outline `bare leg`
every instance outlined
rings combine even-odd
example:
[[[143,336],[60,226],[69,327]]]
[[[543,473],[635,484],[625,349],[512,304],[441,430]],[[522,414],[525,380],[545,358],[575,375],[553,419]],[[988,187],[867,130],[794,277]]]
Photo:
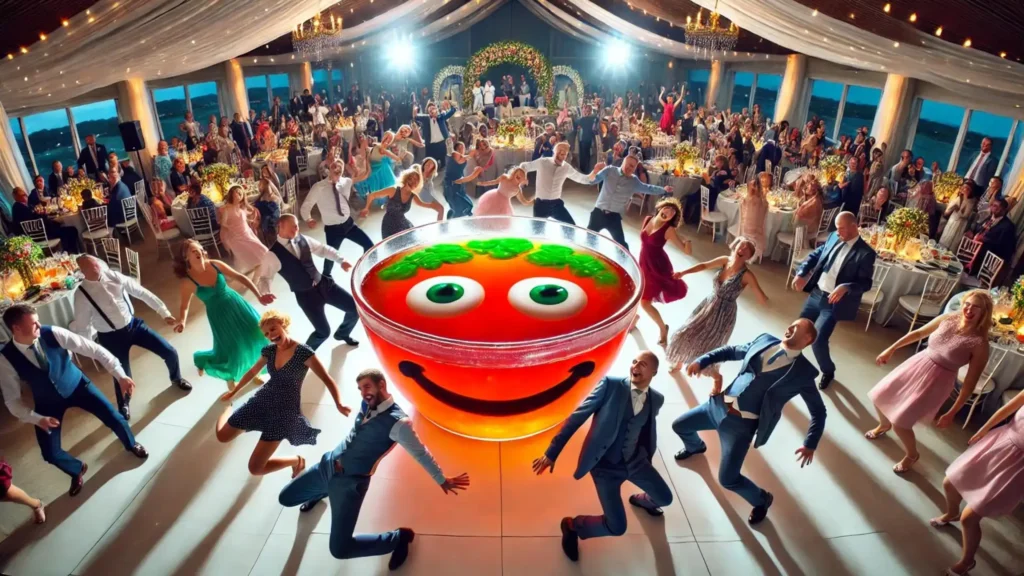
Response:
[[[229,391],[234,388],[235,383],[233,380],[227,380],[226,382],[227,388]]]
[[[660,334],[658,344],[663,347],[667,346],[668,329],[667,325],[665,325],[662,317],[657,309],[650,300],[641,300],[641,306],[643,309],[652,319],[659,328]]]
[[[243,430],[235,428],[227,423],[232,413],[232,406],[227,406],[218,419],[215,430],[216,438],[223,443],[229,442],[243,433]]]
[[[879,418],[879,424],[873,429],[865,433],[865,437],[872,440],[877,438],[889,431],[892,427],[892,424],[881,410],[876,405],[875,408]]]
[[[12,502],[18,503],[33,509],[36,523],[40,524],[45,522],[45,514],[42,500],[31,497],[24,491],[18,487],[12,484],[8,490],[5,499]]]
[[[893,426],[893,430],[904,446],[906,454],[902,460],[894,466],[893,470],[897,473],[904,473],[910,470],[913,465],[920,457],[917,448],[916,438],[912,429],[908,428],[902,428]]]
[[[257,444],[251,456],[248,465],[249,471],[252,475],[261,476],[284,468],[291,467],[293,472],[293,478],[299,474],[305,467],[305,461],[301,456],[281,457],[272,457],[281,441],[264,441],[260,440]]]
[[[971,569],[975,563],[975,555],[980,544],[982,533],[980,525],[982,516],[977,513],[969,506],[966,506],[960,518],[963,532],[962,541],[963,550],[961,558],[959,562],[951,567],[954,572],[961,574]]]
[[[956,522],[960,517],[960,506],[962,502],[962,497],[950,481],[947,476],[943,482],[943,487],[945,495],[946,505],[944,513],[940,516],[932,519],[930,522],[933,526],[941,526],[951,522]]]

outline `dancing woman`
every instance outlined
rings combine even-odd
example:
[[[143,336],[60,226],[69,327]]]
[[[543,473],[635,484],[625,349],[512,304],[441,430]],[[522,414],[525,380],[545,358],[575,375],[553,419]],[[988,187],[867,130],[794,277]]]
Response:
[[[425,147],[418,130],[418,124],[411,125],[402,125],[398,130],[394,139],[394,143],[398,151],[397,155],[401,162],[402,168],[407,169],[414,163],[414,154],[410,147],[423,148]]]
[[[220,236],[224,245],[232,254],[236,267],[245,273],[256,271],[263,257],[267,251],[267,247],[257,238],[250,223],[252,220],[258,225],[259,213],[249,206],[242,187],[237,185],[229,187],[224,206],[220,208],[218,219],[221,224]]]
[[[484,171],[485,167],[476,165],[470,175],[466,176],[465,171],[470,156],[465,154],[465,146],[463,142],[456,142],[448,161],[445,166],[444,183],[444,197],[450,207],[446,216],[450,219],[460,217],[471,216],[473,211],[473,202],[465,192],[465,184],[478,178]]]
[[[480,198],[473,213],[474,216],[487,216],[502,215],[509,216],[513,215],[513,211],[510,198],[515,197],[525,206],[530,206],[534,203],[534,199],[527,200],[523,194],[521,187],[527,183],[527,173],[522,167],[517,166],[506,174],[502,174],[495,180],[478,182],[482,186],[491,186],[496,184],[497,188],[485,192]]]
[[[675,122],[675,110],[682,102],[681,97],[677,102],[672,95],[665,97],[665,89],[663,86],[659,97],[659,101],[664,109],[660,123],[660,129],[666,134],[671,136]]]
[[[368,154],[370,175],[367,179],[356,184],[355,189],[358,195],[365,198],[372,192],[395,186],[395,179],[393,162],[401,162],[401,158],[390,151],[390,147],[394,141],[394,134],[389,131],[383,134],[381,141],[370,149]],[[366,205],[370,205],[368,199]]]
[[[875,360],[878,365],[885,365],[896,350],[929,337],[929,346],[903,363],[879,382],[869,393],[879,417],[879,425],[864,434],[870,440],[878,439],[892,428],[905,447],[905,457],[892,468],[896,474],[907,473],[919,458],[913,426],[924,419],[936,419],[937,428],[947,427],[973,392],[987,363],[989,354],[988,336],[992,321],[993,301],[986,290],[973,290],[964,297],[960,311],[939,316],[924,326],[908,333],[883,351]],[[958,370],[966,364],[968,370],[956,400],[948,411],[936,418],[937,414],[955,386]]]
[[[740,236],[732,243],[730,256],[721,256],[672,275],[680,279],[686,275],[705,270],[715,270],[714,292],[698,304],[685,324],[673,334],[665,356],[671,364],[671,372],[678,371],[682,365],[724,345],[728,342],[735,325],[737,308],[736,300],[745,288],[751,287],[763,307],[768,301],[754,274],[748,270],[746,264],[756,253],[756,246],[752,240]],[[718,386],[722,383],[717,363],[705,368]]]
[[[415,226],[405,215],[414,202],[421,207],[434,209],[437,213],[437,221],[442,221],[444,217],[444,207],[434,199],[430,204],[425,202],[418,196],[423,184],[423,178],[419,165],[414,165],[411,169],[404,171],[399,177],[397,185],[373,192],[366,199],[367,206],[360,213],[360,217],[365,218],[369,212],[369,206],[376,200],[380,198],[387,198],[384,215],[381,225],[381,234],[383,239]]]
[[[314,445],[320,430],[312,427],[301,411],[301,389],[307,372],[311,369],[327,388],[339,413],[348,417],[350,409],[342,404],[340,392],[336,383],[320,362],[311,348],[292,339],[287,330],[290,324],[289,316],[273,310],[267,310],[258,323],[263,334],[271,344],[262,348],[259,358],[232,388],[219,398],[226,403],[231,400],[266,367],[271,378],[241,407],[233,412],[230,404],[221,415],[215,428],[217,440],[225,444],[245,432],[260,431],[261,436],[249,460],[248,468],[252,475],[263,475],[288,467],[292,467],[292,479],[305,469],[305,460],[301,456],[272,457],[282,440],[287,440],[293,446]]]
[[[676,231],[681,221],[682,207],[676,198],[666,198],[657,203],[654,216],[645,218],[641,231],[641,247],[639,259],[641,271],[644,279],[644,289],[641,298],[641,306],[659,328],[660,334],[658,344],[663,347],[667,346],[668,328],[653,302],[668,303],[684,298],[687,293],[687,284],[672,273],[673,267],[665,248],[666,243],[671,242],[685,254],[692,254],[692,246],[689,240],[680,239]]]

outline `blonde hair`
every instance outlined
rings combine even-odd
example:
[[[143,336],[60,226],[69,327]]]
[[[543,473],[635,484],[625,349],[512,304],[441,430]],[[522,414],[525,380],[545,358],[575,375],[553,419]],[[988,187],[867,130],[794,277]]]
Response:
[[[738,236],[730,245],[729,247],[731,251],[735,251],[743,244],[749,244],[751,249],[751,258],[757,253],[757,243],[752,239],[748,237],[742,236]]]
[[[422,188],[424,179],[422,175],[420,165],[417,164],[404,171],[398,176],[397,181],[400,187],[407,187],[409,179],[415,176],[417,178],[418,182],[415,188],[410,188],[413,194],[418,194]]]
[[[259,322],[259,326],[262,328],[268,324],[274,322],[278,322],[284,330],[287,330],[290,326],[291,321],[290,316],[283,312],[272,309],[267,309],[262,315]]]
[[[958,329],[961,333],[973,333],[987,338],[988,334],[992,327],[992,316],[994,307],[994,303],[991,296],[986,290],[976,289],[967,293],[960,302],[965,303],[973,298],[981,301],[977,304],[981,308],[980,315],[972,327],[969,325],[966,317],[963,313],[963,307],[961,307],[960,318]]]

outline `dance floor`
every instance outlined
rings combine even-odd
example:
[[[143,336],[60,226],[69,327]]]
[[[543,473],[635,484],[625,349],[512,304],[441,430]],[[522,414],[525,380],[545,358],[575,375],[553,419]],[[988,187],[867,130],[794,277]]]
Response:
[[[627,535],[582,542],[578,566],[566,560],[559,546],[560,517],[600,511],[592,480],[571,477],[586,429],[579,430],[550,475],[534,477],[529,463],[543,452],[553,432],[512,443],[477,442],[448,434],[422,418],[398,395],[423,439],[448,475],[469,472],[473,484],[467,492],[447,497],[401,448],[383,459],[369,490],[356,531],[376,531],[409,525],[418,532],[407,563],[399,573],[428,575],[519,576],[567,575],[938,574],[960,556],[959,528],[931,529],[928,519],[939,514],[944,469],[965,447],[969,434],[957,425],[947,430],[918,427],[922,458],[912,473],[899,478],[890,469],[903,452],[892,434],[875,443],[861,437],[875,423],[866,392],[887,370],[874,365],[874,357],[906,327],[864,329],[864,316],[840,326],[832,339],[838,379],[823,396],[828,410],[826,432],[812,465],[801,470],[794,454],[808,426],[808,410],[798,398],[790,403],[769,444],[749,453],[744,472],[776,496],[767,520],[753,529],[746,524],[749,505],[717,483],[718,440],[707,433],[708,453],[679,465],[671,457],[683,445],[670,428],[673,418],[707,398],[711,380],[689,381],[661,370],[652,385],[667,397],[658,420],[660,445],[654,464],[670,483],[676,499],[659,520],[628,508]],[[213,434],[225,383],[195,374],[190,355],[211,342],[203,304],[195,301],[186,332],[174,335],[148,308],[142,316],[176,346],[195,389],[189,395],[167,386],[166,370],[159,358],[136,348],[132,363],[138,384],[131,425],[152,456],[143,463],[123,451],[112,434],[83,412],[70,412],[64,424],[64,445],[91,466],[81,495],[69,499],[67,476],[41,461],[32,430],[0,409],[0,445],[15,471],[16,483],[47,502],[48,523],[32,526],[28,508],[0,504],[0,572],[17,576],[155,574],[267,575],[290,574],[362,576],[387,573],[387,557],[338,561],[328,551],[330,516],[324,503],[306,514],[279,506],[276,496],[290,475],[286,472],[251,478],[246,463],[259,435],[250,433],[229,444],[219,444]],[[801,309],[803,295],[784,290],[785,268],[768,262],[753,268],[772,303],[760,308],[749,294],[741,297],[733,342],[743,342],[764,331],[780,334]],[[1024,570],[1024,512],[983,523],[984,534],[975,574],[1016,574]],[[279,453],[301,453],[311,462],[338,443],[354,420],[340,417],[324,387],[310,374],[303,389],[303,411],[323,432],[316,447],[280,446]],[[352,335],[364,343],[354,350],[329,339],[318,354],[342,387],[345,404],[360,405],[354,375],[377,364],[360,325]],[[178,287],[165,254],[159,263],[151,237],[142,249],[142,281],[177,311]],[[712,287],[710,273],[687,277],[691,292],[683,301],[660,307],[673,330]],[[657,328],[644,316],[611,373],[623,375],[638,349],[656,348]],[[292,332],[302,340],[311,330],[282,279],[275,280],[276,307],[293,315]],[[585,222],[597,191],[569,184],[565,198],[576,220]],[[725,253],[722,243],[712,245],[706,235],[694,243],[693,258],[672,252],[676,269]],[[640,248],[636,214],[627,221],[627,238],[634,252]],[[361,226],[378,238],[381,213],[376,212]],[[409,216],[417,223],[430,222],[434,213],[415,206]],[[111,381],[104,375],[95,382],[112,398]],[[359,247],[346,242],[342,252],[355,260]],[[738,370],[735,363],[724,368],[727,379]],[[344,286],[348,278],[336,267],[335,276]],[[891,366],[910,355],[901,350]],[[334,326],[341,313],[329,311]],[[622,497],[636,490],[627,483]],[[516,202],[516,213],[530,213]],[[322,227],[310,233],[322,239]]]

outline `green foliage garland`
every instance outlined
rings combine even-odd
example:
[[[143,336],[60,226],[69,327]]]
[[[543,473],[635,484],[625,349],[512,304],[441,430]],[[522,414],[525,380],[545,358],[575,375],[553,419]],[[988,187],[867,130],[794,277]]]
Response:
[[[543,94],[548,103],[554,102],[554,75],[552,66],[546,57],[536,49],[522,42],[510,41],[502,41],[490,45],[476,52],[466,64],[464,78],[464,107],[471,108],[473,102],[472,83],[481,78],[487,70],[494,66],[504,63],[514,64],[528,69],[535,85],[533,92],[537,94]]]

